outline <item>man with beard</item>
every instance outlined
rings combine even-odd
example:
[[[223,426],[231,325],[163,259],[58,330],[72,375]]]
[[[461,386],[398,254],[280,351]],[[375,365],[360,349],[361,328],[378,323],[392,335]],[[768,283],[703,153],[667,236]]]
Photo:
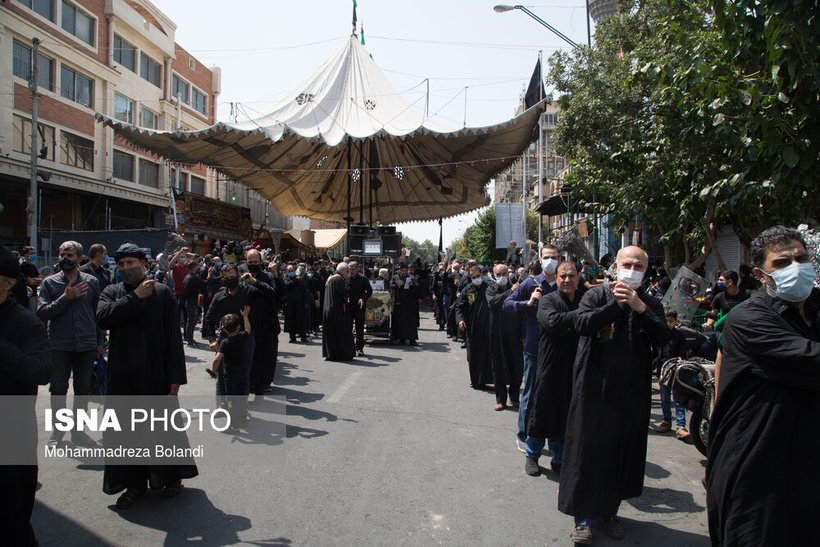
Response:
[[[179,322],[179,313],[174,295],[168,287],[145,277],[146,258],[144,252],[132,242],[125,242],[114,254],[122,282],[110,285],[104,290],[99,302],[96,315],[99,326],[110,333],[106,396],[165,395],[176,396],[181,385],[187,383],[186,367]],[[106,465],[103,477],[103,489],[106,494],[113,495],[125,490],[115,504],[122,509],[130,507],[138,497],[145,493],[148,486],[154,489],[162,489],[161,497],[170,498],[180,494],[181,480],[198,476],[197,469],[192,460],[189,465],[144,466],[132,465]]]
[[[11,396],[26,396],[25,407],[17,408],[15,416],[5,416],[0,426],[0,436],[4,440],[0,452],[4,452],[8,449],[24,450],[32,465],[0,465],[0,483],[3,487],[0,497],[0,528],[3,532],[3,540],[9,545],[38,545],[30,521],[33,509],[37,484],[37,427],[35,411],[35,402],[38,386],[47,384],[51,376],[51,358],[48,340],[44,326],[34,314],[11,298],[11,290],[18,281],[19,267],[16,258],[5,246],[0,245],[0,373],[0,397]]]
[[[325,288],[322,329],[323,347],[322,355],[328,361],[348,361],[354,358],[354,348],[351,324],[351,315],[347,308],[348,304],[348,288],[346,282],[350,269],[347,263],[342,262],[337,265],[336,273],[328,278]]]
[[[465,333],[467,356],[471,383],[470,387],[479,390],[486,389],[486,384],[492,380],[492,372],[490,360],[490,338],[489,334],[490,316],[490,310],[486,294],[487,284],[484,280],[479,266],[472,266],[469,271],[471,281],[469,285],[462,287],[456,305],[456,318],[458,329]]]
[[[460,287],[461,275],[461,266],[459,260],[453,260],[446,272],[443,279],[444,307],[444,311],[446,319],[446,329],[448,338],[456,339],[458,330],[455,318],[455,312],[454,305],[457,298]]]
[[[499,264],[494,267],[495,281],[489,282],[485,293],[490,310],[489,329],[489,340],[492,375],[496,398],[495,410],[500,411],[506,408],[508,393],[510,402],[513,407],[519,407],[521,382],[523,375],[523,346],[521,342],[524,325],[520,314],[504,312],[502,309],[503,303],[512,291],[509,281],[507,265]]]
[[[401,345],[405,345],[407,339],[411,345],[415,345],[418,337],[417,324],[418,306],[417,302],[418,294],[418,279],[410,275],[406,263],[401,263],[398,274],[394,275],[390,285],[394,303],[393,313],[391,319],[391,340],[398,340]]]
[[[297,272],[293,264],[289,264],[286,269],[286,273],[284,281],[285,289],[285,301],[284,330],[289,333],[289,341],[295,344],[297,335],[301,337],[301,342],[307,342],[306,333],[306,319],[308,308],[310,304],[310,297],[304,280]]]
[[[359,273],[359,267],[357,262],[351,262],[349,265],[349,276],[347,280],[349,287],[349,299],[351,320],[355,329],[356,349],[359,356],[363,356],[364,340],[364,330],[366,310],[366,304],[372,293],[372,288],[369,281],[365,277]]]
[[[186,344],[190,347],[196,348],[197,344],[194,339],[194,333],[200,312],[200,295],[204,295],[206,289],[205,283],[201,278],[200,271],[200,264],[193,260],[187,262],[188,274],[184,280],[184,304],[186,312],[184,315],[185,319],[184,330]]]
[[[305,272],[304,279],[309,301],[309,312],[306,325],[306,332],[313,334],[318,334],[319,326],[322,322],[322,309],[320,306],[322,303],[322,293],[324,290],[324,285],[316,275],[315,270],[312,266],[307,266]],[[302,265],[303,269],[306,266]]]
[[[574,264],[570,262],[563,262],[558,266],[556,277],[558,290],[542,297],[538,305],[537,318],[541,328],[536,375],[526,434],[539,438],[547,438],[549,448],[553,453],[551,464],[553,472],[560,473],[563,461],[563,442],[572,391],[572,378],[574,361],[579,338],[573,323],[576,315],[580,297],[579,283],[580,279]]]
[[[648,263],[648,255],[637,246],[621,248],[616,258],[617,282],[588,290],[581,301],[573,324],[580,338],[574,370],[573,391],[567,422],[558,504],[559,511],[576,517],[572,538],[575,543],[591,543],[591,528],[598,518],[605,534],[617,539],[626,537],[617,513],[622,500],[641,495],[646,461],[647,431],[651,400],[651,346],[662,346],[670,336],[661,303],[640,288]]]
[[[284,282],[278,277],[263,269],[261,253],[255,249],[249,249],[246,253],[246,263],[237,269],[243,278],[246,273],[258,282],[254,285],[266,294],[261,297],[250,297],[248,303],[250,307],[249,321],[255,341],[250,372],[250,392],[257,396],[261,396],[273,381],[278,357],[278,336],[281,330],[278,318],[278,308],[284,297]],[[269,292],[266,287],[271,287]]]

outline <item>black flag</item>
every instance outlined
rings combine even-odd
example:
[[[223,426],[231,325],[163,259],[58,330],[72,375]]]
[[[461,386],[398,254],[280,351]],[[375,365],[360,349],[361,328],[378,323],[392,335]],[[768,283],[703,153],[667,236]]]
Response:
[[[356,0],[353,0],[353,15],[352,22],[353,32],[355,35],[355,30],[357,23],[357,11],[356,13],[357,4]]]
[[[539,58],[525,94],[524,101],[525,109],[529,109],[543,99],[546,95],[541,75],[541,62]]]

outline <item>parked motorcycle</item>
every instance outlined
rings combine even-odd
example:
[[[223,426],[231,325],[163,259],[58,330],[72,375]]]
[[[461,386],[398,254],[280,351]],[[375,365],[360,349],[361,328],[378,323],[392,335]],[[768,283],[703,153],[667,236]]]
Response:
[[[697,357],[679,358],[667,360],[661,367],[660,382],[673,390],[673,400],[691,412],[689,430],[694,446],[705,456],[707,452],[709,428],[715,397],[715,362]]]

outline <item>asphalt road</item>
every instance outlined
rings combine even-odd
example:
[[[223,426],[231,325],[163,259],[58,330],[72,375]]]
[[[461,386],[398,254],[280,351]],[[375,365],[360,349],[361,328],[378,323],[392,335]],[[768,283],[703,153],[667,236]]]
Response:
[[[428,311],[422,313],[419,347],[368,345],[365,356],[349,363],[331,363],[321,359],[321,339],[315,336],[308,343],[289,344],[286,334],[280,335],[280,363],[273,394],[249,406],[253,417],[247,433],[226,437],[236,451],[236,463],[198,461],[200,476],[185,482],[181,496],[168,501],[151,492],[126,511],[113,510],[116,497],[103,494],[101,468],[87,465],[40,465],[40,487],[32,520],[39,541],[44,545],[178,545],[188,543],[208,545],[250,544],[263,545],[519,545],[568,544],[573,518],[557,512],[557,480],[550,470],[536,479],[523,473],[524,455],[516,450],[514,436],[517,415],[512,409],[495,413],[493,393],[470,390],[465,352],[439,332]],[[595,545],[708,545],[703,477],[705,461],[693,447],[650,430],[644,496],[623,503],[620,511],[628,539],[616,542],[596,533]],[[213,355],[203,349],[186,349],[189,381],[181,393],[182,398],[212,394],[213,383],[203,370]],[[661,420],[657,392],[653,404],[653,421]],[[47,390],[41,390],[39,406],[47,400]],[[548,467],[548,456],[540,462]]]

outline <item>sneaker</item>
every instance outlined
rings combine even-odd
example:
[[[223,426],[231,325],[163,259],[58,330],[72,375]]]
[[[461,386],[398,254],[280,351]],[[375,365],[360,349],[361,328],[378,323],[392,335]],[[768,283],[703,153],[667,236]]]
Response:
[[[76,445],[81,446],[90,447],[97,446],[96,442],[84,432],[80,431],[74,431],[71,436],[71,442]]]
[[[671,427],[670,423],[664,420],[655,426],[655,428],[656,432],[661,433],[666,433],[670,431],[671,431]]]
[[[604,533],[610,537],[617,540],[624,539],[626,535],[618,516],[612,516],[600,519],[600,525]]]
[[[360,348],[357,352],[357,355],[361,357],[365,355],[363,350],[361,349]]]
[[[690,440],[691,436],[689,432],[686,428],[678,428],[676,432],[676,438],[679,440],[686,442]]]
[[[574,529],[571,535],[571,539],[574,544],[592,544],[592,534],[591,527],[587,525],[577,525]]]
[[[526,454],[526,447],[523,441],[516,435],[516,446],[519,451]]]
[[[538,464],[538,460],[530,457],[526,457],[525,466],[525,473],[531,476],[539,476],[541,473],[540,468]]]

